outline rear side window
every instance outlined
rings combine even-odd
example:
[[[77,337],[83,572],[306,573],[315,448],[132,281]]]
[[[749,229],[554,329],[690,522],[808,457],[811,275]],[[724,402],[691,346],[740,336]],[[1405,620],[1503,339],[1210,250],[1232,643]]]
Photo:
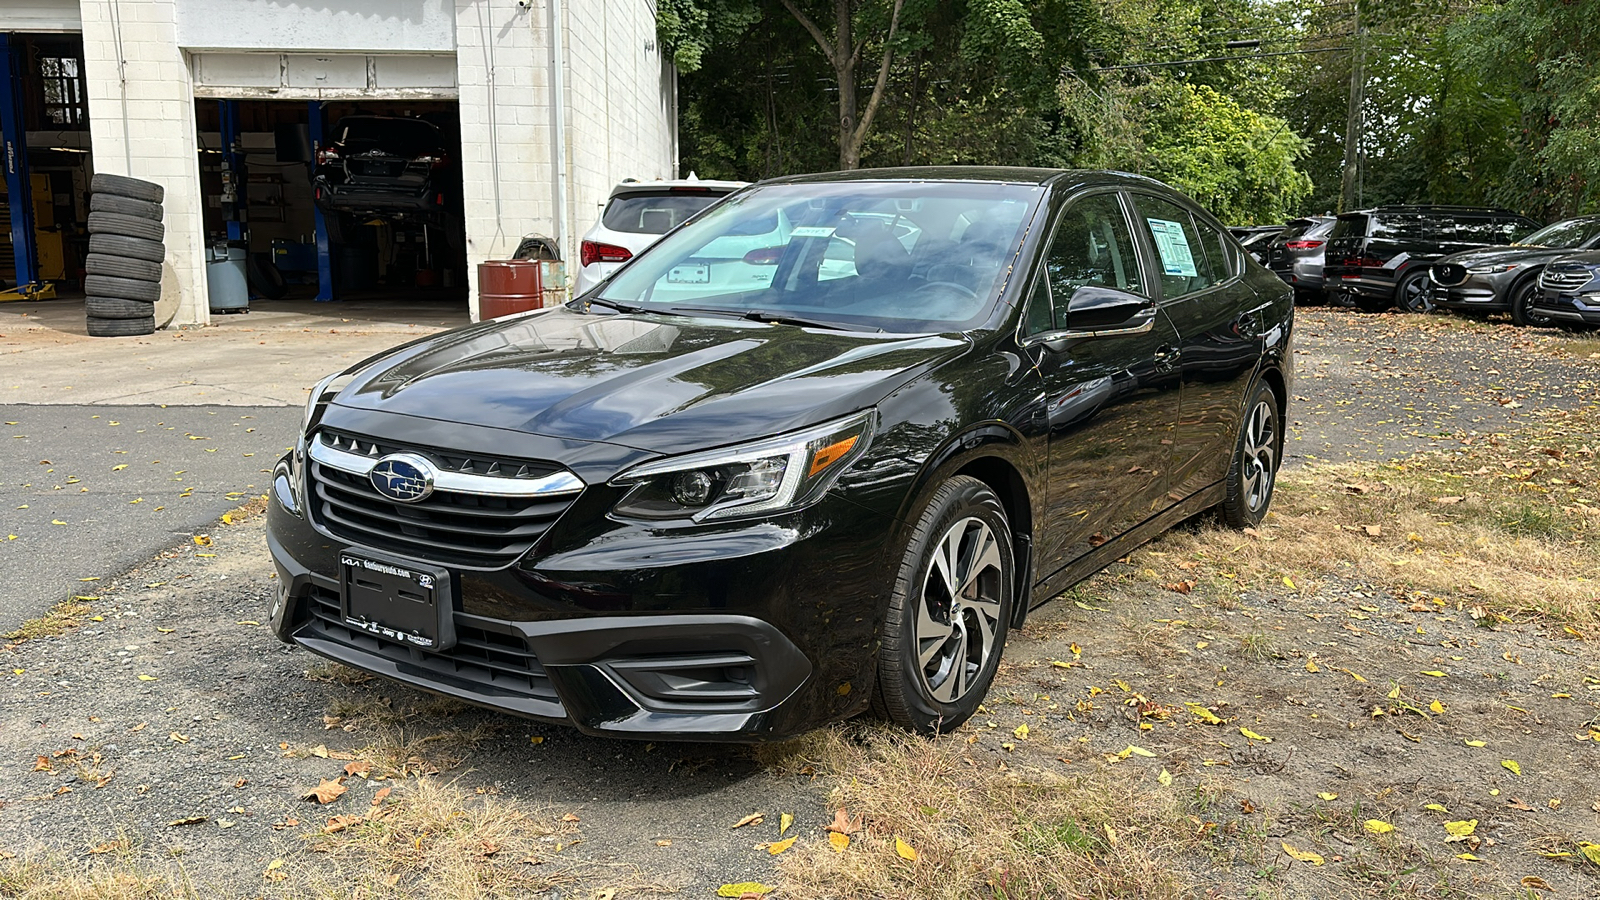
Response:
[[[622,194],[612,198],[606,207],[602,217],[603,225],[610,230],[631,233],[664,234],[705,208],[720,199],[720,195],[709,193],[684,193],[664,190]]]
[[[1155,262],[1160,273],[1164,298],[1170,299],[1205,290],[1228,276],[1216,276],[1193,218],[1187,210],[1157,198],[1146,195],[1134,195],[1139,221],[1157,255]]]
[[[1437,240],[1439,229],[1437,223],[1425,221],[1422,217],[1414,214],[1387,214],[1380,216],[1368,216],[1366,235],[1374,239],[1385,240]]]
[[[1368,216],[1359,214],[1338,217],[1330,234],[1330,239],[1351,238],[1357,238],[1364,237],[1367,230]]]

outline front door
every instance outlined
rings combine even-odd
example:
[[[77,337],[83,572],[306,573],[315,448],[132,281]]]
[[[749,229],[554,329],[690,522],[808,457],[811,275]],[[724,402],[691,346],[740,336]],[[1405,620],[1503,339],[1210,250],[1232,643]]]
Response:
[[[1140,265],[1122,198],[1116,191],[1087,195],[1072,202],[1057,219],[1043,269],[1033,287],[1025,316],[1023,341],[1043,383],[1043,403],[1036,416],[1049,444],[1046,513],[1040,530],[1037,575],[1043,579],[1160,510],[1167,490],[1170,443],[1178,412],[1180,382],[1176,368],[1177,334],[1166,314],[1152,307],[1132,327],[1076,328],[1068,312],[1073,296],[1082,288],[1109,289],[1154,301],[1150,279]]]

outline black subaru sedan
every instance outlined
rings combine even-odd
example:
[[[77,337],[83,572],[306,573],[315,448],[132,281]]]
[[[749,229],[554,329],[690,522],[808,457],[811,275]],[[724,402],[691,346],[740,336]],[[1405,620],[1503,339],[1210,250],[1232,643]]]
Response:
[[[972,715],[992,681],[1007,634],[1031,609],[1173,524],[1211,508],[1239,528],[1260,521],[1272,499],[1291,373],[1292,291],[1248,257],[1215,219],[1158,181],[1110,172],[953,168],[868,171],[773,180],[740,191],[681,226],[591,292],[559,307],[487,321],[413,342],[362,362],[314,387],[297,445],[276,467],[268,539],[280,580],[271,622],[279,638],[345,664],[477,704],[613,736],[748,740],[782,737],[868,710],[918,732],[948,731]]]

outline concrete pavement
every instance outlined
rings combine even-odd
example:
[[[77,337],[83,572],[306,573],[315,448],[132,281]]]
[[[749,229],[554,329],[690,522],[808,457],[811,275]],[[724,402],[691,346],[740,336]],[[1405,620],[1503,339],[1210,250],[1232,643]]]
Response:
[[[78,579],[116,574],[195,534],[227,510],[268,489],[270,467],[295,438],[306,393],[315,380],[390,346],[466,322],[465,306],[415,303],[260,303],[251,314],[223,317],[213,327],[133,338],[88,338],[84,333],[82,303],[65,300],[0,306],[0,497],[0,633],[72,595],[95,595],[94,583]]]

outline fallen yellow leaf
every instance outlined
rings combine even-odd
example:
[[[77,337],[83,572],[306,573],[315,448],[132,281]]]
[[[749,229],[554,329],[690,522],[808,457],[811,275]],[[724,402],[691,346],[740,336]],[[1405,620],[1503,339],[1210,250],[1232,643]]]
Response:
[[[1503,760],[1501,764],[1504,768],[1519,776],[1522,774],[1519,763],[1514,760]]]
[[[1129,745],[1120,755],[1125,759],[1129,754],[1133,754],[1148,758],[1154,758],[1157,754],[1143,748],[1133,745]]]
[[[1600,844],[1586,841],[1579,841],[1577,846],[1581,853],[1593,864],[1600,866]]]
[[[1429,709],[1436,714],[1443,714],[1445,710],[1444,706],[1439,700],[1435,699],[1429,705]]]
[[[1283,849],[1290,856],[1300,861],[1309,863],[1315,866],[1320,866],[1324,864],[1325,860],[1321,855],[1313,852],[1300,850],[1290,845],[1286,842],[1280,842]]]
[[[1265,743],[1270,743],[1273,739],[1261,735],[1245,727],[1240,725],[1239,732],[1248,739],[1258,741]]]
[[[1478,823],[1478,819],[1464,820],[1452,821],[1444,823],[1445,830],[1452,836],[1463,838],[1472,835]]]
[[[1317,795],[1319,799],[1327,802],[1331,802],[1338,799],[1339,794],[1332,792],[1321,792]]]
[[[794,819],[793,815],[788,813],[783,813],[780,817],[780,837],[792,826]]]
[[[1200,719],[1208,724],[1217,725],[1223,724],[1223,720],[1217,716],[1208,709],[1198,704],[1192,703],[1185,703],[1185,707],[1193,714]]]
[[[1173,780],[1173,776],[1164,767],[1158,776],[1158,782],[1164,786],[1171,786]]]
[[[790,838],[771,843],[767,848],[768,854],[776,856],[791,848],[796,841],[798,837],[790,837]]]
[[[1422,671],[1421,674],[1439,678],[1448,677],[1446,672],[1435,670]]]
[[[915,861],[918,857],[917,851],[909,844],[897,835],[895,838],[895,851],[898,856],[909,861]]]
[[[1025,740],[1027,739],[1030,732],[1029,726],[1025,723],[1023,723],[1016,727],[1013,732],[1018,739]]]
[[[1392,824],[1376,819],[1369,819],[1364,822],[1364,827],[1368,832],[1376,834],[1386,834],[1396,830]]]
[[[1284,576],[1282,580],[1285,586],[1292,590],[1296,590],[1296,586],[1292,579],[1288,576]]]
[[[1486,742],[1481,740],[1465,740],[1464,742],[1466,746],[1477,748],[1481,748],[1486,746]]]
[[[1442,805],[1437,803],[1424,804],[1424,809],[1441,813],[1448,813],[1448,809]]]
[[[722,884],[717,890],[717,896],[723,898],[738,898],[748,894],[764,895],[769,893],[775,888],[756,882]]]
[[[829,843],[836,852],[842,852],[846,850],[850,843],[850,839],[848,835],[837,832],[831,832],[829,835]]]
[[[1475,855],[1469,852],[1459,853],[1456,858],[1468,861],[1482,861],[1482,858]]]
[[[1318,673],[1320,669],[1312,659],[1308,659],[1305,664],[1304,669],[1309,673]]]
[[[758,812],[754,812],[742,818],[730,827],[734,829],[740,828],[749,825],[760,824],[764,819],[764,813]]]
[[[212,545],[212,540],[209,536],[203,535],[195,535],[192,540],[197,546],[208,547]]]

